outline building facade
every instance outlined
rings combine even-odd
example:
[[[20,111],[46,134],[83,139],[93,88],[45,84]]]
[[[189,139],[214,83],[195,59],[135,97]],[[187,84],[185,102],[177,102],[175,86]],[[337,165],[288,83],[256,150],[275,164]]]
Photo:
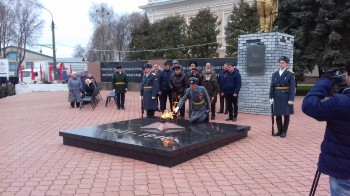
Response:
[[[233,8],[240,0],[148,0],[147,5],[141,6],[138,8],[145,10],[151,23],[153,23],[164,18],[171,16],[179,15],[184,16],[186,23],[189,25],[191,18],[195,16],[200,10],[207,9],[209,8],[214,15],[218,16],[218,22],[220,21],[221,23],[219,27],[220,33],[217,38],[218,43],[222,46],[219,49],[219,57],[224,57],[226,53],[225,30],[225,28],[230,20],[230,16],[232,12]],[[247,0],[245,1],[251,4],[255,0]]]

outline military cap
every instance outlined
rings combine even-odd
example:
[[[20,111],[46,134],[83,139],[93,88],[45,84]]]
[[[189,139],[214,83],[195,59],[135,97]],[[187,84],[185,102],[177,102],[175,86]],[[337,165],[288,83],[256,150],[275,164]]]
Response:
[[[199,70],[195,67],[192,67],[191,70],[193,70],[197,71]]]
[[[179,61],[178,60],[174,60],[173,59],[172,64],[179,64]]]
[[[178,70],[182,68],[179,66],[174,66],[173,68],[174,70]]]
[[[212,72],[208,70],[209,71],[204,71],[204,74],[212,74]]]
[[[152,68],[153,67],[152,64],[146,63],[145,65],[144,63],[144,68]]]
[[[198,84],[199,83],[199,79],[195,77],[190,77],[189,79],[189,83],[192,84]]]
[[[119,69],[123,68],[119,65],[115,67],[117,68],[115,69]]]
[[[289,58],[285,56],[281,56],[278,61],[278,62],[282,61],[286,61],[284,62],[289,63]]]

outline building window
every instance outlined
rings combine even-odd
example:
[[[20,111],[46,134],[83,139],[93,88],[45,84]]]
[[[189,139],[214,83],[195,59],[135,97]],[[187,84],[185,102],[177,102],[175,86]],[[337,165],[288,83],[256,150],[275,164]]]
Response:
[[[25,70],[26,69],[31,69],[31,67],[33,64],[33,62],[26,62]],[[34,68],[34,67],[33,66],[33,68]]]
[[[6,54],[5,58],[8,59],[16,59],[17,55],[15,52],[11,52],[7,54]]]
[[[9,71],[11,72],[15,72],[17,69],[17,63],[15,62],[9,62]]]

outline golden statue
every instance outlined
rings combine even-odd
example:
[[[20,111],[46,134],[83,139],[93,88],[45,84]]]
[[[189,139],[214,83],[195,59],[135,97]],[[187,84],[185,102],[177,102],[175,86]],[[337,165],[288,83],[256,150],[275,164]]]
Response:
[[[259,32],[271,32],[273,23],[277,17],[278,15],[278,0],[257,0],[257,8],[260,19],[260,28]]]

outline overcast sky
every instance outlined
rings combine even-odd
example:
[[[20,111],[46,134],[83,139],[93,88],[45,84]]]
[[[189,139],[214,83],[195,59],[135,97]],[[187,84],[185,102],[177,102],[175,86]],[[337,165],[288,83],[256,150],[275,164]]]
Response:
[[[71,57],[75,47],[78,43],[85,47],[89,41],[92,34],[92,26],[89,20],[89,15],[88,17],[89,10],[93,2],[98,3],[107,3],[108,5],[113,7],[115,13],[120,14],[130,13],[134,11],[142,11],[137,7],[147,4],[148,0],[76,0],[41,0],[42,5],[52,12],[53,18],[55,25],[55,31],[56,53],[57,58]],[[42,9],[42,17],[45,21],[45,27],[42,36],[38,42],[43,45],[52,45],[51,16],[48,11]],[[30,49],[39,52],[41,48],[44,54],[52,56],[53,54],[51,49],[43,47],[35,47]]]

